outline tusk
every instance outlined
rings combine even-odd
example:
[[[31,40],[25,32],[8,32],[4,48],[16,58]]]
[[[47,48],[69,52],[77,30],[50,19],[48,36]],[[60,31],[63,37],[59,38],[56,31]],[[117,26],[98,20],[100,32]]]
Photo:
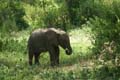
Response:
[[[69,49],[65,48],[65,52],[66,51]]]

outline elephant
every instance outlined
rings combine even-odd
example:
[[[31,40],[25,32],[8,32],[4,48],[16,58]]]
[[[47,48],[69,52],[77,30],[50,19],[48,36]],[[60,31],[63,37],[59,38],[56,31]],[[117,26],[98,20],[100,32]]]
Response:
[[[59,46],[63,48],[65,51],[67,55],[71,55],[72,53],[72,48],[70,44],[70,42],[69,35],[64,31],[60,29],[52,28],[47,28],[43,29],[37,29],[32,32],[28,40],[28,51],[29,61],[29,65],[32,65],[33,56],[35,60],[34,59],[35,64],[39,64],[39,55],[43,52],[44,52],[48,51],[49,53],[50,58],[50,62],[51,66],[59,65],[59,52],[60,54]]]

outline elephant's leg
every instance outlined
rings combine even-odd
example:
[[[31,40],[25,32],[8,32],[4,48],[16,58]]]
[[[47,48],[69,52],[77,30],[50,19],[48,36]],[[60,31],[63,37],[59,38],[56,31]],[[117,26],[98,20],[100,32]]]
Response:
[[[39,53],[35,53],[34,55],[35,59],[35,64],[39,64]]]
[[[55,62],[56,58],[55,53],[55,49],[54,48],[50,48],[49,52],[50,56],[50,58],[51,66],[55,66]]]
[[[33,55],[33,53],[29,52],[29,65],[32,65]]]
[[[55,64],[58,65],[59,65],[59,47],[55,47],[55,58],[56,56]]]
[[[51,67],[52,66],[54,66],[59,64],[59,47],[54,47],[52,48],[51,48],[49,52],[50,54]]]

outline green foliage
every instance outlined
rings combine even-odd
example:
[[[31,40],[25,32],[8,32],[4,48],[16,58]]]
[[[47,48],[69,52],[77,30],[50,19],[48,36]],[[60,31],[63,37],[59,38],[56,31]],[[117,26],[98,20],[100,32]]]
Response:
[[[28,4],[23,4],[26,6],[24,6],[26,10],[26,14],[25,18],[30,25],[33,29],[36,28],[44,28],[53,27],[60,28],[66,30],[69,28],[70,28],[70,24],[68,16],[68,12],[64,1],[61,1],[58,5],[56,1],[52,0],[40,0],[42,1],[38,1],[35,5],[32,6]]]
[[[73,0],[75,1],[71,0],[66,0],[66,1],[68,8],[69,16],[70,18],[70,22],[75,25],[81,25],[86,23],[86,21],[89,21],[89,18],[94,18],[94,16],[96,16],[104,19],[113,23],[117,23],[117,21],[118,21],[120,17],[119,12],[120,11],[119,8],[120,7],[119,4],[120,3],[119,0],[113,0],[115,1],[111,0],[110,1],[106,0],[102,0],[104,1],[98,0]]]
[[[12,1],[1,0],[0,3],[0,17],[1,21],[0,22],[0,27],[1,25],[0,31],[3,31],[10,32],[14,30],[15,32],[15,30],[20,29],[20,30],[24,28],[28,27],[28,25],[23,18],[23,17],[25,14],[25,12],[22,6],[21,6],[19,1],[14,1],[10,0]]]
[[[120,59],[118,56],[120,56],[119,51],[120,46],[118,45],[120,45],[119,42],[120,41],[119,36],[120,38],[119,32],[119,28],[118,24],[120,23],[117,23],[117,25],[107,21],[107,20],[96,17],[94,18],[96,19],[91,19],[89,20],[91,21],[87,22],[87,26],[91,27],[94,34],[93,37],[94,39],[93,44],[94,46],[93,51],[95,54],[98,59],[99,57],[99,60],[103,60],[103,62],[106,61],[104,62],[108,61],[112,61],[114,63],[112,64],[119,65],[119,60],[117,59]]]
[[[15,39],[7,38],[8,39],[3,39],[2,51],[6,51],[4,50],[9,51],[11,52],[16,51],[24,53],[25,52],[27,48],[25,47],[26,41],[26,39],[24,39],[20,41]]]
[[[27,33],[29,32],[21,31],[21,33],[19,33],[13,32],[8,35],[9,34],[1,34],[0,37],[0,45],[1,43],[0,47],[0,51],[4,51],[15,52],[19,52],[26,53],[27,47],[26,48],[27,44],[27,37],[29,36],[25,36],[29,34]],[[16,34],[15,35],[15,33],[16,33]],[[21,37],[21,35],[22,35],[22,36]]]
[[[41,68],[39,67],[41,66],[35,66],[30,68],[30,67],[19,65],[17,65],[13,67],[9,67],[5,65],[1,65],[0,68],[1,69],[0,74],[0,76],[1,74],[0,79],[5,80],[17,80],[15,79],[20,80],[22,79],[23,80],[29,79],[30,80],[36,79],[35,80],[37,79],[48,80],[48,79],[53,80],[55,79],[60,80],[74,80],[78,79],[87,80],[85,79],[89,80],[93,79],[98,80],[104,79],[106,80],[110,79],[108,80],[119,80],[120,78],[120,77],[117,76],[120,76],[119,69],[119,67],[102,66],[99,66],[93,67],[93,69],[85,67],[76,66],[77,69],[73,70],[67,70],[65,67],[61,69],[57,68],[53,68],[45,67],[47,69]]]
[[[93,8],[95,8],[94,5],[94,0],[73,0],[75,1],[71,0],[66,0],[66,1],[68,8],[70,20],[71,23],[75,25],[81,25],[85,23],[88,19],[94,15]]]
[[[113,8],[116,6],[114,5],[115,3],[118,8],[117,3],[118,3],[120,2],[116,2],[114,1],[111,5],[107,6],[109,5],[102,5],[103,8],[101,9],[103,10],[101,15],[100,13],[98,16],[93,19],[92,17],[90,20],[91,21],[88,21],[87,25],[88,25],[93,29],[95,42],[94,41],[95,45],[94,43],[95,46],[94,51],[96,54],[101,54],[102,57],[104,55],[106,59],[109,55],[109,60],[115,59],[114,60],[118,57],[116,56],[119,56],[120,55],[119,52],[120,54],[119,48],[120,48],[119,44],[120,40],[120,34],[119,36],[120,29],[119,25],[120,25],[119,19],[119,15],[115,10],[117,9]],[[100,3],[98,4],[102,4],[104,3]],[[119,13],[119,10],[118,11]]]

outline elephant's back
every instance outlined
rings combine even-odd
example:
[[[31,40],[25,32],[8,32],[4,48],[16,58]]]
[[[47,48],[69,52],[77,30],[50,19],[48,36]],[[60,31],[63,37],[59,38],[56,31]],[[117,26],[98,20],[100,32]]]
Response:
[[[58,29],[52,28],[48,28],[46,29],[37,29],[32,32],[29,38],[28,43],[28,48],[30,49],[37,50],[42,49],[46,49],[47,51],[47,47],[48,48],[54,45],[54,46],[58,46],[59,45],[58,42],[59,44],[58,39],[58,34],[62,35],[65,34],[67,34],[63,31]]]
[[[43,50],[46,50],[47,42],[46,44],[46,39],[47,39],[45,35],[45,30],[37,29],[38,30],[34,30],[31,34],[28,40],[28,48],[30,49],[37,50],[41,50],[39,49]]]

